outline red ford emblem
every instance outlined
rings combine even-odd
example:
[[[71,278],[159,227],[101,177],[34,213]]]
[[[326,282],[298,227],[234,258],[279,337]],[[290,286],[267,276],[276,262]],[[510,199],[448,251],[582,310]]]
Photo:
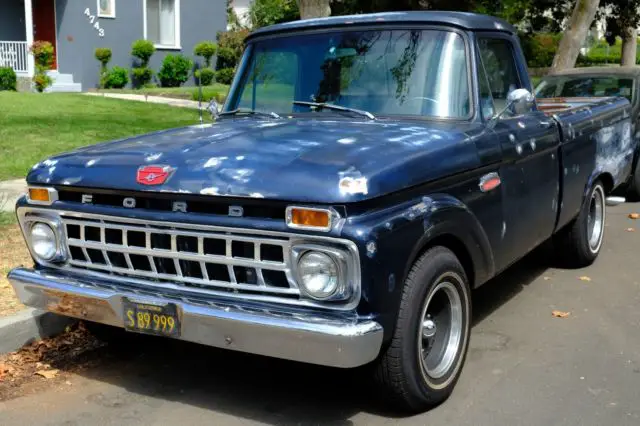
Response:
[[[165,183],[171,175],[175,169],[169,166],[159,165],[149,165],[140,167],[137,172],[137,182],[144,185],[159,185]]]

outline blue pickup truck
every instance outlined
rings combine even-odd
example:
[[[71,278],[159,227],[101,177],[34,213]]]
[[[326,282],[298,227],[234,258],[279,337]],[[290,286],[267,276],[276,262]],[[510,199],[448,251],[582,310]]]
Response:
[[[601,250],[605,226],[605,196],[628,178],[633,154],[629,100],[619,97],[595,98],[580,106],[548,114],[538,109],[516,31],[506,22],[484,15],[442,12],[405,12],[314,19],[275,25],[251,33],[226,103],[214,121],[90,146],[49,158],[35,165],[28,174],[28,193],[17,202],[16,212],[35,265],[10,271],[9,279],[23,304],[82,319],[99,336],[133,336],[142,332],[240,351],[341,368],[370,367],[388,402],[416,413],[447,399],[460,376],[468,348],[472,310],[470,293],[550,238],[566,261],[582,267],[593,262]]]

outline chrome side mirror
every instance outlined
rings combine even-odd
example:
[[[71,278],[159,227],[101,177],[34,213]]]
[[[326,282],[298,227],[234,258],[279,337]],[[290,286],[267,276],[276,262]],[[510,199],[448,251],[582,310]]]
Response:
[[[520,115],[530,111],[533,107],[535,98],[534,98],[533,94],[526,89],[520,88],[521,89],[516,89],[510,92],[507,97],[507,107],[516,115]]]
[[[219,114],[219,106],[215,99],[211,99],[207,107],[207,109],[211,115],[212,120],[216,120],[218,118]]]
[[[531,111],[535,102],[535,98],[533,94],[526,89],[522,88],[512,90],[507,96],[506,104],[503,110],[493,116],[488,123],[489,128],[493,128],[497,122],[508,111],[515,115],[520,115]]]

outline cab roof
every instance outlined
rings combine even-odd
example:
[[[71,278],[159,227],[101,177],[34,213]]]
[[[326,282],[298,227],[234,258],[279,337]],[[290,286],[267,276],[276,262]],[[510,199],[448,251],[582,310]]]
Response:
[[[251,33],[249,38],[270,34],[292,31],[333,27],[346,27],[358,25],[403,24],[432,24],[453,26],[464,30],[481,31],[500,31],[515,34],[516,30],[512,25],[501,19],[486,15],[466,12],[438,11],[405,11],[401,12],[390,12],[329,17],[293,21],[269,26],[258,29]]]

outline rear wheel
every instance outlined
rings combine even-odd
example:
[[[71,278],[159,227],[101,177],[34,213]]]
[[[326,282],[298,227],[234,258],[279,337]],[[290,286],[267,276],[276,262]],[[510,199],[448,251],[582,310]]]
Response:
[[[640,158],[636,163],[635,167],[633,171],[633,175],[630,178],[629,184],[627,188],[626,194],[625,194],[629,201],[640,201]]]
[[[599,254],[602,245],[604,234],[606,214],[606,199],[604,187],[600,181],[596,181],[589,192],[577,217],[572,223],[562,230],[553,238],[557,249],[566,261],[573,265],[578,267],[587,266],[593,263]]]
[[[436,247],[427,251],[413,266],[405,283],[396,326],[391,343],[377,362],[376,377],[387,399],[391,399],[399,409],[415,412],[423,411],[447,399],[459,378],[468,348],[470,328],[471,306],[469,285],[464,269],[454,254],[448,248]]]

